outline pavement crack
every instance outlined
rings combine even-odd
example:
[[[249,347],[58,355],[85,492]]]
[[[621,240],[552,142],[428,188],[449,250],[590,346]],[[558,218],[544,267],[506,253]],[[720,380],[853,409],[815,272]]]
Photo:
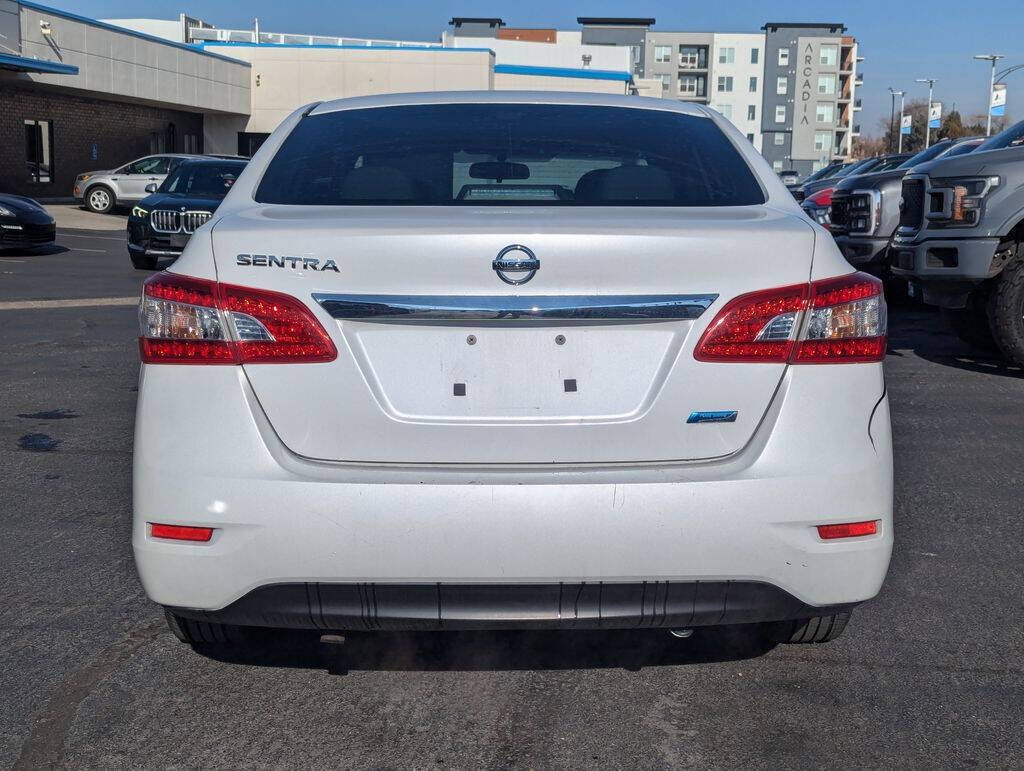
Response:
[[[118,665],[130,658],[138,649],[157,638],[166,628],[162,622],[153,622],[132,632],[104,648],[87,664],[76,671],[62,683],[48,701],[46,707],[33,721],[31,733],[22,745],[20,754],[13,766],[14,771],[25,771],[32,769],[60,767],[64,758],[66,739],[80,705],[104,679],[110,675]]]

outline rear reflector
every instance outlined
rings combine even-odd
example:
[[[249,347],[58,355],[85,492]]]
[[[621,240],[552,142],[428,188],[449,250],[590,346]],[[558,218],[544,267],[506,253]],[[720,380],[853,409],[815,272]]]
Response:
[[[160,538],[173,540],[197,542],[208,542],[212,539],[213,528],[205,527],[180,526],[155,523],[151,523],[151,536],[155,538]]]
[[[825,525],[820,525],[816,527],[820,538],[824,540],[838,539],[873,535],[877,533],[877,520],[861,522]]]
[[[842,277],[754,292],[736,297],[724,306],[706,330],[695,348],[694,356],[698,361],[717,362],[750,362],[807,364],[869,362],[882,361],[886,350],[887,316],[881,281],[867,274],[854,273]]]
[[[336,359],[337,350],[326,331],[310,310],[296,298],[280,293],[219,284],[213,281],[176,275],[164,272],[153,276],[145,282],[139,314],[141,359],[146,363],[209,364],[327,362]]]

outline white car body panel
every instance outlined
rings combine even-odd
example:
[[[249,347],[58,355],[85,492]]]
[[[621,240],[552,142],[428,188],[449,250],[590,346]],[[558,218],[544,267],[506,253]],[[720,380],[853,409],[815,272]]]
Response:
[[[249,163],[210,222],[198,229],[172,270],[189,276],[287,293],[304,302],[332,337],[339,355],[332,363],[217,366],[144,364],[141,371],[135,443],[133,547],[148,596],[164,606],[217,611],[261,587],[287,583],[519,584],[563,582],[750,581],[772,584],[813,607],[870,600],[881,588],[892,548],[892,463],[888,405],[881,363],[812,366],[697,362],[693,348],[722,305],[742,293],[851,273],[830,236],[808,220],[769,166],[731,125],[711,110],[673,101],[585,94],[455,93],[354,98],[316,107],[314,111],[444,102],[544,102],[666,110],[705,116],[723,130],[756,174],[768,198],[764,206],[709,208],[302,207],[260,204],[252,196],[268,163],[308,107],[287,118]],[[648,323],[412,324],[335,320],[313,298],[313,293],[470,296],[712,294],[718,298],[698,319]],[[509,287],[498,280],[489,264],[502,246],[527,244],[542,262],[530,284]],[[294,254],[337,262],[338,272],[236,264],[237,254]],[[217,527],[210,543],[183,544],[150,537],[148,522]],[[823,542],[815,525],[878,520],[877,535]],[[736,422],[687,425],[687,414],[702,410],[738,410]],[[465,382],[475,400],[452,398],[452,382]],[[575,394],[559,388],[566,377],[580,384]]]

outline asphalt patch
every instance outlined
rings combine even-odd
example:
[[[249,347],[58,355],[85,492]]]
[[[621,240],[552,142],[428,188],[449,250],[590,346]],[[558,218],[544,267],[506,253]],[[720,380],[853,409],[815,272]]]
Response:
[[[46,434],[33,433],[24,435],[18,439],[18,447],[23,450],[35,452],[48,452],[56,450],[62,440],[56,439]]]
[[[33,413],[19,413],[17,417],[26,419],[45,420],[57,420],[78,418],[80,415],[69,410],[61,408],[59,409],[44,411]]]

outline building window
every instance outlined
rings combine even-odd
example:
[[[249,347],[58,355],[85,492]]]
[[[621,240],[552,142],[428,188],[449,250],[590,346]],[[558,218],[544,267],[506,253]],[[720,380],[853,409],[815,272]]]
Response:
[[[200,152],[199,141],[199,136],[196,134],[185,134],[183,137],[183,152],[191,154],[197,154]]]
[[[732,104],[725,104],[723,105],[717,105],[714,109],[718,110],[724,117],[730,120],[732,119]]]
[[[780,160],[775,160],[772,164],[773,171],[777,172],[782,171],[783,167],[783,162]]]
[[[778,62],[779,66],[788,66],[789,62],[789,48],[780,48],[778,52]]]
[[[755,76],[751,76],[749,79],[749,87],[748,85],[749,92],[753,93],[757,91],[758,82],[758,78]]]
[[[663,74],[659,76],[662,83],[663,91],[667,91],[670,89],[672,81],[672,76],[668,74]]]
[[[753,133],[748,133],[747,135],[746,133],[746,137],[753,145],[755,136]]]
[[[680,67],[688,69],[704,69],[707,64],[707,51],[706,47],[681,45],[679,48],[679,63]]]
[[[819,64],[825,66],[834,67],[837,61],[838,49],[837,45],[821,45],[819,51]]]
[[[819,152],[823,151],[827,151],[831,148],[832,142],[832,132],[826,131],[816,131],[814,137],[814,150]]]
[[[730,64],[734,63],[735,53],[735,48],[731,47],[719,49],[719,53],[718,62],[721,64]]]
[[[51,183],[53,179],[53,149],[52,120],[24,120],[26,163],[30,182]]]
[[[699,81],[696,75],[683,75],[679,77],[679,94],[689,96],[699,96],[704,95],[699,92]]]
[[[785,134],[780,132],[779,132],[774,134],[774,144],[777,146],[781,146],[785,144]]]
[[[833,75],[820,75],[818,78],[818,94],[830,95],[835,93],[836,77]]]
[[[775,122],[780,123],[785,123],[786,119],[786,105],[776,105],[775,110]]]
[[[733,76],[719,76],[717,83],[717,92],[733,92]]]
[[[756,109],[755,105],[748,105],[747,112],[747,120],[752,121],[756,119]]]
[[[759,64],[759,49],[754,47],[751,51],[750,64]]]
[[[777,76],[776,94],[786,94],[788,90],[788,76]]]
[[[654,50],[655,52],[655,61],[661,63],[667,63],[671,61],[672,47],[668,46],[656,45]]]
[[[834,106],[830,103],[817,103],[816,108],[816,123],[827,123],[831,124],[834,120]]]

